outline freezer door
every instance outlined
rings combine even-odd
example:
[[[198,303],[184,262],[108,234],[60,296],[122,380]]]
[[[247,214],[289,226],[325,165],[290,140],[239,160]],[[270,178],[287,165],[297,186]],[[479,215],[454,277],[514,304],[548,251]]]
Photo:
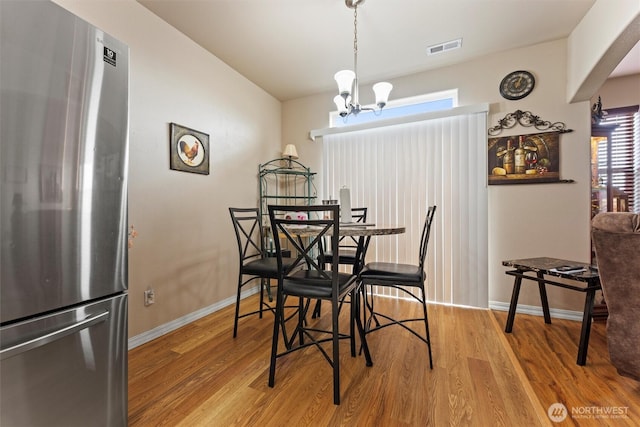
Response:
[[[0,426],[127,426],[127,294],[106,300],[0,329]]]
[[[128,122],[128,47],[50,1],[22,1],[0,0],[0,224],[1,320],[2,324],[123,291],[126,287],[127,224],[126,217],[126,201]]]

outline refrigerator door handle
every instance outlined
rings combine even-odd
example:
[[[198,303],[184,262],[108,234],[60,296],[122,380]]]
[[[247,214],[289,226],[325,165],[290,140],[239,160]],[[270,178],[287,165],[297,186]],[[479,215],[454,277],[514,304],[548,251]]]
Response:
[[[101,313],[87,317],[83,320],[72,325],[67,326],[39,337],[26,341],[5,349],[0,350],[0,360],[4,360],[19,354],[36,348],[45,345],[86,328],[109,319],[110,312],[106,311]]]

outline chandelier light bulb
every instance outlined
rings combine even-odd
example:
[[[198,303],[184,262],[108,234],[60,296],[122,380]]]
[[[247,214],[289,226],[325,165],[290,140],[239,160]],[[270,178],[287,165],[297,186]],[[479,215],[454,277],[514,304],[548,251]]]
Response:
[[[336,95],[334,98],[334,102],[337,108],[338,112],[341,117],[344,117],[348,115],[348,110],[346,100],[340,95]]]
[[[389,95],[393,87],[392,83],[384,82],[380,82],[373,85],[373,90],[375,94],[376,101],[376,105],[381,109],[385,106],[388,101]]]

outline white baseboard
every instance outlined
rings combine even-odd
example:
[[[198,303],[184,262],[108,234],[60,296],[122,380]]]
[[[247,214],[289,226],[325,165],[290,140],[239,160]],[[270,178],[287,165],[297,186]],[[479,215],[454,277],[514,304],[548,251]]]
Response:
[[[230,305],[234,304],[237,296],[233,296],[216,303],[159,326],[143,333],[135,336],[128,339],[128,349],[130,350],[188,324]],[[241,293],[241,300],[258,292],[260,286],[256,286]]]
[[[233,296],[209,306],[196,311],[128,339],[128,348],[129,350],[148,342],[219,310],[227,306],[235,303],[235,296]],[[552,318],[564,319],[578,321],[582,321],[583,312],[551,308],[550,313]],[[528,314],[538,316],[543,316],[542,308],[538,306],[533,306],[518,304],[516,313]],[[509,311],[509,303],[496,301],[489,301],[489,308],[494,310],[505,311]],[[242,293],[241,298],[243,299],[258,292],[260,286],[256,286]]]
[[[582,322],[583,312],[550,308],[550,314],[552,319],[554,318],[572,320]],[[518,304],[516,311],[516,313],[529,314],[527,315],[543,316],[542,306],[533,306]],[[489,308],[492,309],[502,311],[508,311],[510,304],[505,302],[491,301],[489,303]]]

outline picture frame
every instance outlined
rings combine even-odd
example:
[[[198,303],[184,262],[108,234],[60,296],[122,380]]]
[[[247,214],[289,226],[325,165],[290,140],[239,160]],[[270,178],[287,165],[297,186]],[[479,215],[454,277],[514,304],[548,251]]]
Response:
[[[548,183],[560,182],[560,169],[559,136],[561,132],[554,131],[531,134],[517,135],[488,138],[488,185]]]
[[[170,169],[180,171],[206,175],[209,175],[210,152],[209,135],[203,132],[184,126],[174,123],[170,123]]]

